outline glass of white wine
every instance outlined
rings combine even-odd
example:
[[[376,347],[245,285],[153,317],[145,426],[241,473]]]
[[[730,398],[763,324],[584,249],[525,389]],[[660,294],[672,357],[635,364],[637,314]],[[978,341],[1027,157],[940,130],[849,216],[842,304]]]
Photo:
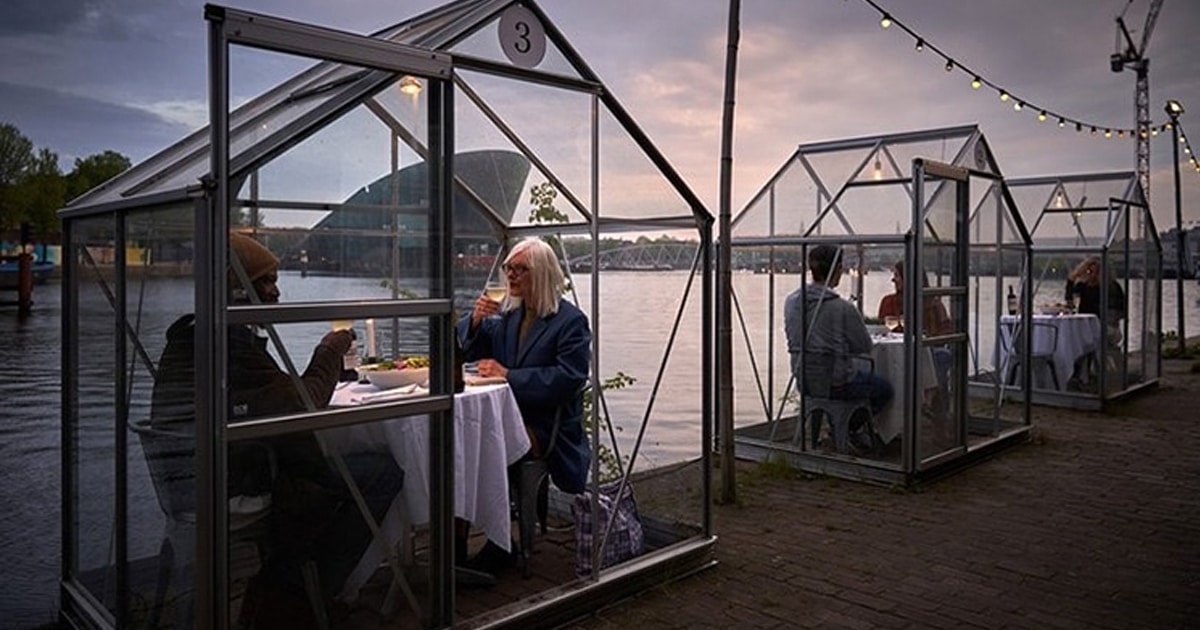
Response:
[[[484,293],[487,298],[498,303],[503,301],[507,294],[507,289],[504,284],[496,282],[491,282],[485,288]]]
[[[902,323],[902,318],[895,316],[886,316],[884,319],[884,323],[888,330],[894,333],[901,327]]]

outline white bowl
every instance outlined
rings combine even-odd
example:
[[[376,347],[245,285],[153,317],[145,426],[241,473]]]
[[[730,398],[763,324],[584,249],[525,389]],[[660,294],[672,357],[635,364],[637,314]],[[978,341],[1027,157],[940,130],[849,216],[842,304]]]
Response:
[[[429,367],[414,368],[379,370],[373,370],[365,371],[367,379],[379,389],[390,389],[415,384],[423,384],[428,381]]]

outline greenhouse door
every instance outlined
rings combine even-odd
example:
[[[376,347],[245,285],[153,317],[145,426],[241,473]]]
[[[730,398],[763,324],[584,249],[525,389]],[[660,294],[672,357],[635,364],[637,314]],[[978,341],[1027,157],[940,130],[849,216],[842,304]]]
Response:
[[[909,346],[909,413],[913,448],[908,449],[912,469],[925,470],[962,454],[966,447],[968,340],[968,309],[969,217],[968,170],[958,167],[916,159],[914,163],[914,241],[910,243],[904,308],[913,330],[922,331]]]

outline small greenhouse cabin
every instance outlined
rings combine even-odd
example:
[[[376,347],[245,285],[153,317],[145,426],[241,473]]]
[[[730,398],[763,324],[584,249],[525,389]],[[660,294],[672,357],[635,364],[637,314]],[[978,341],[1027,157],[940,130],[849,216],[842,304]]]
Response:
[[[1033,331],[1032,398],[1035,404],[1101,410],[1108,402],[1157,384],[1161,370],[1161,305],[1162,249],[1154,222],[1135,172],[1106,172],[1007,179],[1008,189],[1030,228],[1032,240]]]
[[[1028,286],[1029,231],[1011,199],[984,136],[974,125],[802,144],[733,220],[730,248],[735,270],[733,285],[734,322],[735,444],[737,456],[759,461],[780,460],[807,471],[886,484],[907,484],[943,475],[1029,437],[1031,407],[995,372],[1004,328],[999,315],[1007,286]],[[828,358],[810,351],[807,341],[791,344],[784,331],[787,297],[811,282],[808,253],[820,244],[841,246],[843,275],[833,290],[850,302],[868,324],[873,343],[870,354],[843,357],[860,370],[886,379],[895,394],[879,414],[872,414],[864,399],[835,400],[802,376],[808,364]],[[821,308],[799,299],[796,313],[804,341]],[[888,318],[881,317],[884,298],[888,295],[900,312]],[[1023,344],[1028,332],[1016,329],[1013,344]]]
[[[336,487],[355,498],[348,514],[370,537],[345,583],[328,584],[320,561],[300,556],[299,610],[335,628],[541,627],[558,625],[620,598],[713,565],[710,496],[712,397],[712,216],[533,0],[458,0],[366,37],[209,4],[204,11],[209,31],[210,124],[82,197],[60,212],[64,224],[63,481],[63,562],[60,618],[72,628],[245,627],[251,589],[274,549],[262,527],[290,507],[274,498],[282,441],[315,441]],[[550,242],[570,279],[564,298],[578,305],[591,325],[591,366],[582,396],[591,462],[585,494],[526,489],[519,507],[505,471],[528,451],[528,439],[509,384],[457,389],[455,322],[491,282],[512,245],[529,236]],[[350,326],[357,334],[343,368],[368,357],[428,359],[428,388],[380,392],[351,378],[335,387],[328,407],[303,383],[315,347],[332,329]],[[600,274],[595,245],[602,238],[664,230],[694,244],[685,268],[648,281]],[[250,415],[255,397],[238,399],[233,339],[248,330],[283,372],[296,408]],[[455,527],[471,522],[470,547],[521,540],[533,554],[487,589],[455,567]],[[600,499],[633,489],[645,545],[608,559],[619,535],[600,511]],[[278,303],[260,299],[232,242],[254,239],[278,258]],[[356,463],[364,453],[390,461],[403,472],[402,485],[376,507]],[[266,453],[257,472],[270,492],[233,494],[230,481],[246,472],[235,464],[246,451]],[[164,365],[169,337],[191,341],[186,379]],[[631,282],[650,282],[640,309],[622,309]],[[589,244],[591,261],[567,265],[567,239]],[[185,403],[159,395],[169,377]],[[183,424],[166,428],[157,422],[166,408]],[[331,599],[350,605],[348,616],[330,614]],[[329,530],[316,548],[340,540],[340,530]]]

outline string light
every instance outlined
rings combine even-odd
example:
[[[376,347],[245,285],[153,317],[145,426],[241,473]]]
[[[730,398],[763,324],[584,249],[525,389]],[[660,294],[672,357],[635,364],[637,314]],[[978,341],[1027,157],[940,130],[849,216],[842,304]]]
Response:
[[[1047,114],[1045,110],[1041,110],[1038,115],[1037,118],[1039,122],[1043,122],[1047,119]]]
[[[915,40],[914,50],[921,53],[927,48],[945,60],[944,69],[948,73],[958,69],[972,77],[970,84],[973,89],[979,89],[985,85],[997,90],[1003,103],[1015,99],[1014,110],[1019,111],[1027,104],[1045,113],[1045,117],[1054,116],[1061,120],[1060,128],[1065,127],[1067,122],[1075,124],[1077,132],[1082,132],[1084,127],[1095,128],[1094,124],[1057,113],[1049,109],[1040,107],[1025,100],[1017,99],[1015,95],[997,86],[991,81],[955,60],[904,23],[895,18],[874,0],[862,0],[879,13],[881,28],[888,29],[894,25]],[[1136,137],[1137,129],[1115,129],[1121,138],[1126,132],[1132,137]],[[1046,120],[1039,114],[1038,118],[1039,122]],[[1114,128],[1108,127],[1109,137]]]

